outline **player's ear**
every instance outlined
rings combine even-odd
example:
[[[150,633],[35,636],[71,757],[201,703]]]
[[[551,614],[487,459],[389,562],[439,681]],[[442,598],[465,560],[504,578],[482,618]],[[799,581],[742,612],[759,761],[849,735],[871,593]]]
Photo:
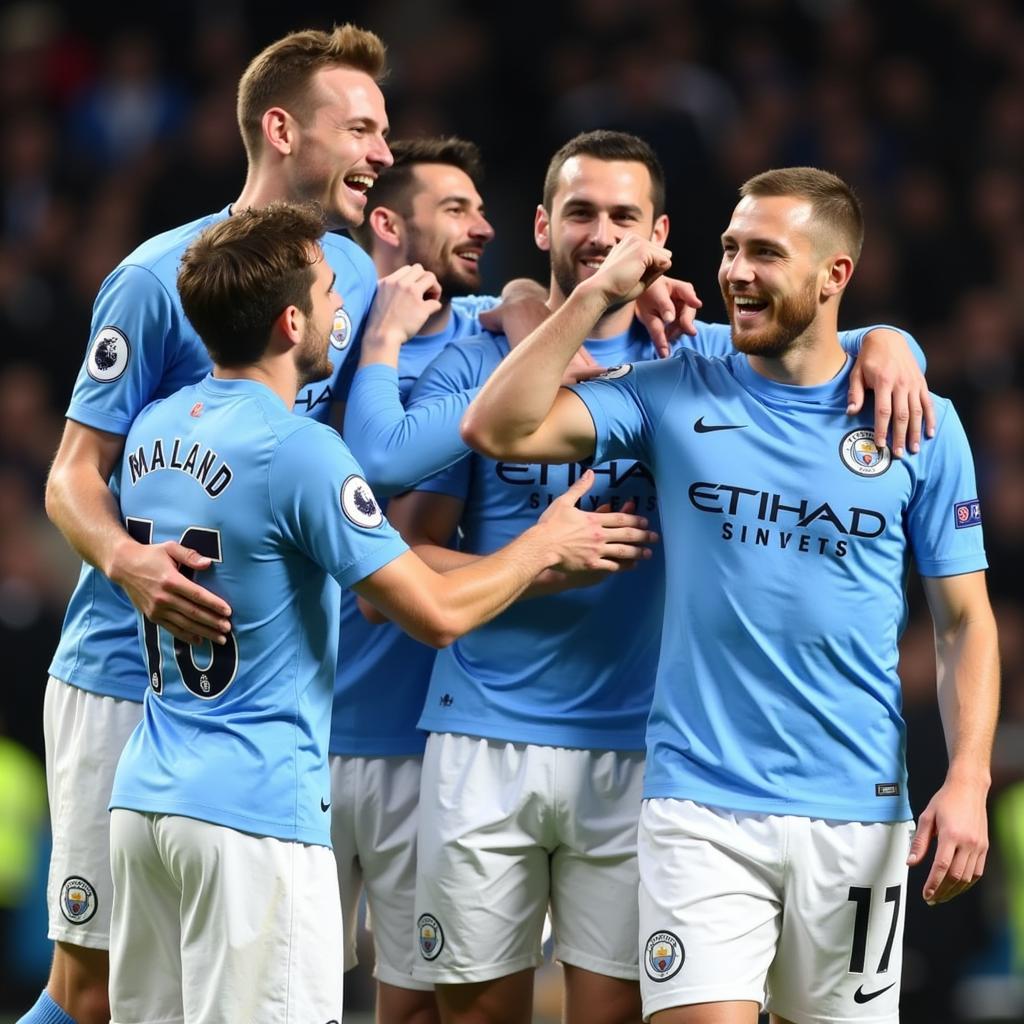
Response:
[[[534,233],[535,243],[540,250],[545,252],[550,251],[550,218],[548,212],[541,203],[537,208],[535,214]]]
[[[826,264],[824,279],[822,285],[822,296],[829,297],[841,294],[849,282],[854,268],[853,258],[845,254],[838,254],[831,257]]]
[[[394,211],[380,205],[372,210],[369,216],[369,224],[377,238],[387,245],[396,248],[402,244],[404,223],[400,215]]]
[[[278,337],[283,347],[288,348],[298,344],[302,340],[305,324],[305,317],[301,310],[295,305],[289,305],[280,313],[274,323],[273,335]]]
[[[290,115],[282,107],[271,107],[262,114],[261,121],[262,134],[266,145],[275,150],[282,155],[290,155],[293,150],[295,124]]]
[[[669,232],[669,219],[667,214],[663,214],[655,220],[651,237],[651,240],[660,246],[664,246],[667,240]]]

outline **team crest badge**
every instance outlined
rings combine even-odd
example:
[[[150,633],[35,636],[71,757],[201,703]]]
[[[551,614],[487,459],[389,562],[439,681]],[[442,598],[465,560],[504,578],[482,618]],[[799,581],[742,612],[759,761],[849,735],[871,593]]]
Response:
[[[107,326],[101,329],[94,339],[87,360],[87,371],[92,378],[101,383],[109,383],[121,377],[127,367],[130,358],[131,348],[127,338],[118,328]]]
[[[349,315],[343,308],[339,308],[335,314],[332,329],[329,340],[332,347],[340,351],[348,347],[352,337],[352,324]]]
[[[620,378],[629,374],[633,369],[632,364],[627,363],[607,368],[604,372],[598,375],[595,379],[612,380]]]
[[[434,960],[440,953],[444,944],[443,932],[439,922],[433,915],[426,913],[420,916],[417,922],[418,941],[420,952],[423,958],[429,961]]]
[[[93,886],[83,878],[76,876],[71,876],[65,880],[62,886],[60,900],[60,908],[64,917],[72,924],[84,924],[94,916],[97,908],[97,900]]]
[[[343,483],[340,494],[340,502],[342,510],[347,518],[357,526],[368,529],[379,527],[385,518],[368,483],[361,476],[351,475]]]
[[[649,978],[656,982],[664,982],[675,976],[683,966],[685,955],[682,943],[674,933],[667,931],[659,931],[652,934],[646,944],[644,959],[644,967]]]
[[[862,428],[847,433],[840,443],[839,449],[841,460],[846,467],[858,475],[868,477],[880,476],[886,472],[891,465],[892,457],[889,447],[878,447],[874,442],[872,430]]]

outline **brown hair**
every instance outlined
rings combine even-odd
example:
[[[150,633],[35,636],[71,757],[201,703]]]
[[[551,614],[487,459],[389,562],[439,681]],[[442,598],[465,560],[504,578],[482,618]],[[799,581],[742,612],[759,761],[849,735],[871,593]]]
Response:
[[[597,130],[577,135],[563,145],[551,159],[545,177],[543,193],[543,204],[549,215],[558,183],[558,177],[564,163],[575,156],[588,156],[605,161],[631,161],[643,164],[649,172],[651,183],[651,197],[655,219],[665,211],[665,176],[661,163],[653,149],[646,141],[634,135],[617,131]]]
[[[853,190],[840,178],[832,173],[811,167],[790,167],[766,171],[747,180],[739,189],[741,197],[796,197],[809,201],[815,219],[838,236],[855,263],[859,259],[864,237],[864,223],[861,205]]]
[[[202,231],[184,252],[176,281],[184,312],[203,341],[213,362],[224,367],[247,366],[259,360],[265,351],[274,322],[287,307],[294,305],[308,317],[312,312],[311,288],[315,279],[313,265],[324,257],[318,243],[325,230],[323,214],[316,205],[276,202],[260,209],[245,209]]]
[[[377,82],[386,72],[386,48],[377,34],[346,23],[330,32],[313,29],[293,32],[269,45],[250,62],[239,82],[237,102],[237,118],[244,145],[251,161],[258,152],[262,135],[261,121],[266,109],[281,105],[299,120],[307,120],[312,112],[312,99],[307,88],[313,76],[321,70],[342,67],[363,71]]]
[[[483,176],[483,167],[480,151],[474,143],[455,137],[437,137],[433,138],[388,142],[395,162],[392,166],[382,171],[367,196],[364,219],[361,225],[349,228],[349,232],[364,249],[371,250],[374,233],[369,223],[369,214],[378,207],[387,207],[406,217],[411,215],[415,167],[422,164],[440,164],[453,166],[463,171],[479,190]]]

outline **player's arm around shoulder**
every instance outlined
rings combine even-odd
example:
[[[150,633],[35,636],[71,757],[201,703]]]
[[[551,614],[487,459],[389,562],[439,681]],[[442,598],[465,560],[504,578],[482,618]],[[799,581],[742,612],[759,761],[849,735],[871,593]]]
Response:
[[[937,850],[922,895],[929,904],[944,903],[970,888],[983,875],[989,842],[986,803],[991,781],[990,764],[999,700],[998,638],[995,620],[988,597],[983,571],[953,576],[925,578],[923,582],[935,629],[938,697],[949,758],[947,777],[920,817],[909,860],[910,865],[920,863],[934,838]]]

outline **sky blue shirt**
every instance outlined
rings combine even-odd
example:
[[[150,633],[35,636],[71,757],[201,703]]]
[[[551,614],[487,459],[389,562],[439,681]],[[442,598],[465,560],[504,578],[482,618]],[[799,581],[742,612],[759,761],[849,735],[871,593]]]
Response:
[[[646,797],[678,797],[738,811],[800,815],[850,821],[890,821],[910,818],[896,648],[906,617],[905,585],[911,554],[924,577],[974,572],[986,567],[973,465],[964,433],[951,403],[937,397],[938,433],[915,454],[895,461],[873,447],[871,408],[852,418],[845,415],[850,364],[827,384],[805,389],[778,384],[756,374],[743,354],[713,361],[685,352],[667,362],[637,364],[619,377],[574,387],[596,423],[596,460],[640,458],[658,483],[667,574],[662,647],[647,739]]]
[[[366,756],[416,755],[423,751],[426,734],[416,728],[436,650],[418,642],[392,623],[370,625],[359,611],[354,595],[344,591],[341,600],[341,632],[345,655],[337,660],[330,746],[331,754]],[[418,335],[401,347],[397,374],[391,369],[391,389],[398,388],[400,402],[404,405],[414,384],[427,365],[452,341],[480,332],[478,313],[499,301],[491,296],[457,299],[445,329],[432,335]],[[381,461],[374,453],[388,450],[380,438],[369,436],[346,414],[345,432],[376,469]],[[367,477],[374,488],[374,472],[367,471]]]
[[[348,588],[408,550],[384,517],[356,463],[335,430],[292,413],[276,394],[259,382],[208,378],[144,409],[128,433],[122,469],[121,507],[130,533],[142,542],[180,541],[215,559],[198,579],[233,605],[232,632],[226,647],[186,646],[138,615],[136,649],[145,659],[151,686],[145,691],[143,718],[126,745],[115,778],[110,806],[193,817],[258,835],[329,846],[327,745],[338,636],[339,585]]]
[[[91,344],[76,383],[66,417],[105,432],[125,435],[139,412],[148,404],[202,378],[212,367],[205,348],[183,313],[175,282],[182,252],[202,230],[230,214],[226,209],[147,240],[116,267],[103,283],[94,303]],[[92,693],[140,701],[147,680],[134,643],[134,610],[124,593],[91,565],[85,564],[69,603],[60,640],[49,670],[54,677]],[[295,409],[324,421],[332,397],[343,392],[357,359],[358,334],[376,292],[376,273],[370,258],[350,239],[330,233],[321,240],[328,262],[337,276],[337,289],[345,304],[331,337],[332,378],[302,389]]]

